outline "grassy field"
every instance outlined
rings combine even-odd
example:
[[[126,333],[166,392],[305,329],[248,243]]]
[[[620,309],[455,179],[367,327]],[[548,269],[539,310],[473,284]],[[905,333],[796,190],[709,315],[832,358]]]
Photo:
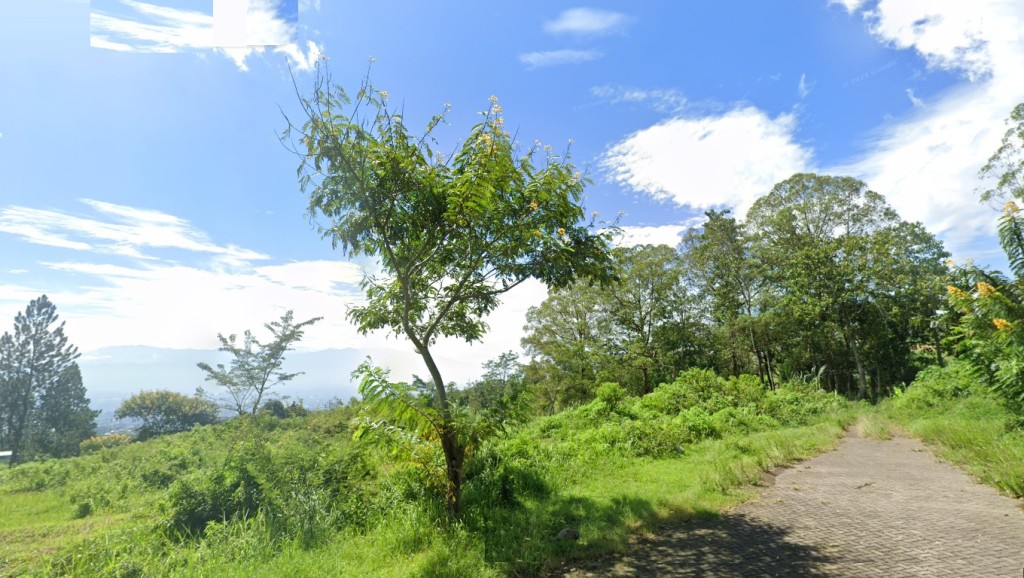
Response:
[[[70,576],[535,576],[572,561],[624,550],[633,535],[688,517],[713,515],[745,499],[766,469],[800,460],[835,447],[854,415],[845,400],[798,384],[771,393],[754,380],[725,380],[697,371],[642,398],[609,398],[529,423],[479,449],[467,467],[463,512],[457,521],[447,518],[440,492],[440,455],[432,445],[355,442],[347,430],[358,409],[341,408],[300,418],[243,420],[111,449],[80,458],[20,466],[0,474],[0,575]],[[579,541],[558,541],[554,537],[564,527],[579,529]]]

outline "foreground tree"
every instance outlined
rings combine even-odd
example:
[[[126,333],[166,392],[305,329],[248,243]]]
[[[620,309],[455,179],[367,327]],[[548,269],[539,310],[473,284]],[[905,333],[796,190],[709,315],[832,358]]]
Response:
[[[136,435],[138,439],[143,440],[158,436],[187,431],[198,425],[209,425],[217,422],[219,410],[217,404],[199,396],[190,396],[167,390],[143,390],[126,399],[115,411],[115,418],[119,420],[133,420],[139,424]]]
[[[322,317],[313,318],[297,324],[293,322],[293,311],[288,311],[278,320],[263,325],[274,337],[269,343],[261,343],[249,330],[245,331],[242,345],[238,344],[236,335],[224,336],[218,333],[218,338],[221,343],[220,351],[230,353],[233,358],[228,367],[218,363],[215,367],[202,361],[196,365],[206,373],[206,380],[214,382],[225,389],[229,397],[228,407],[236,411],[239,415],[256,414],[264,398],[272,388],[292,380],[302,373],[287,373],[282,370],[285,354],[304,336],[304,328],[318,322]]]
[[[17,314],[13,334],[5,333],[0,339],[0,445],[4,445],[12,451],[12,465],[21,461],[32,452],[33,441],[40,440],[49,445],[52,440],[54,447],[67,447],[70,441],[60,442],[50,439],[64,430],[65,424],[52,418],[63,415],[58,406],[71,409],[76,416],[75,428],[86,435],[74,441],[74,445],[91,435],[89,424],[95,416],[80,412],[89,410],[75,362],[79,355],[76,347],[70,344],[64,332],[64,322],[59,323],[55,305],[44,295],[30,302],[24,313]],[[84,427],[79,427],[78,418],[84,418]],[[54,430],[45,432],[40,428],[48,428]]]
[[[503,125],[504,119],[496,98],[455,154],[447,158],[431,150],[432,134],[445,114],[434,116],[421,136],[410,133],[401,116],[389,106],[386,92],[376,90],[366,79],[353,98],[332,83],[321,66],[311,98],[301,98],[305,118],[301,127],[290,124],[283,138],[299,132],[300,185],[309,195],[309,215],[324,236],[347,257],[367,257],[379,261],[383,274],[364,276],[367,304],[349,309],[349,317],[363,333],[383,328],[408,339],[426,365],[435,389],[436,415],[425,417],[441,444],[445,457],[448,486],[447,506],[452,516],[458,513],[467,445],[448,401],[448,392],[431,348],[439,337],[457,337],[472,342],[480,339],[488,328],[482,319],[499,305],[501,295],[533,277],[557,290],[580,277],[609,280],[609,234],[595,234],[584,218],[582,196],[586,180],[565,157],[535,147],[521,155]],[[396,400],[379,379],[365,380],[363,395]],[[374,404],[370,406],[399,411],[399,404]]]

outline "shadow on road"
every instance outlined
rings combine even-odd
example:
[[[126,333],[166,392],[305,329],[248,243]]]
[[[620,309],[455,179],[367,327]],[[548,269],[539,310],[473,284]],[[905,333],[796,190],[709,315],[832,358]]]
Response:
[[[566,573],[565,576],[620,576],[633,577],[668,576],[828,576],[824,566],[833,560],[815,547],[792,543],[785,540],[787,532],[782,528],[757,521],[740,514],[730,514],[719,518],[696,521],[665,529],[663,533],[637,543],[632,553],[620,558],[606,559],[584,564]]]

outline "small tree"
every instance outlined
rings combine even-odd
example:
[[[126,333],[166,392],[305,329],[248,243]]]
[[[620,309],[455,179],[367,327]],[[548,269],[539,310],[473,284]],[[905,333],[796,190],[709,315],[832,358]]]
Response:
[[[348,257],[363,256],[379,260],[384,275],[363,277],[367,303],[350,309],[348,315],[362,333],[382,329],[407,337],[428,368],[436,395],[437,420],[430,419],[444,451],[448,484],[448,511],[454,516],[458,512],[467,445],[458,428],[441,374],[430,348],[440,336],[459,337],[470,342],[480,340],[488,328],[482,319],[499,305],[501,295],[532,277],[554,288],[564,287],[580,276],[605,280],[610,278],[608,235],[593,232],[583,216],[582,196],[586,180],[565,157],[535,146],[522,155],[506,129],[496,97],[456,153],[448,157],[431,150],[432,132],[444,118],[444,112],[432,118],[421,136],[410,134],[399,112],[389,106],[388,95],[365,80],[353,99],[332,84],[321,66],[311,99],[300,98],[305,118],[301,127],[290,124],[283,137],[299,132],[300,185],[309,195],[309,217],[327,219],[318,230]],[[366,387],[363,395],[374,394],[383,399],[403,399],[386,388]]]
[[[167,390],[144,390],[129,397],[115,411],[115,418],[119,420],[133,419],[139,423],[137,434],[138,439],[142,440],[158,436],[188,431],[197,425],[207,425],[217,422],[219,409],[216,403],[197,396],[190,396]]]
[[[237,336],[233,334],[227,337],[217,334],[221,344],[220,351],[230,353],[233,357],[229,367],[219,364],[215,367],[203,362],[196,365],[207,374],[206,379],[226,389],[230,398],[229,408],[237,411],[239,415],[256,414],[264,397],[276,386],[289,381],[302,373],[287,373],[281,370],[286,352],[292,350],[292,345],[301,339],[305,328],[323,319],[319,316],[297,324],[293,323],[293,311],[287,311],[281,319],[264,325],[271,333],[274,339],[265,344],[256,339],[249,330],[245,331],[242,345],[237,344]]]

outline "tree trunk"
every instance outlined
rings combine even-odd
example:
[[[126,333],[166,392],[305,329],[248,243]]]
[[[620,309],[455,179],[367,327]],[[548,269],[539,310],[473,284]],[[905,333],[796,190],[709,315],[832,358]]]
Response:
[[[851,334],[849,340],[849,344],[853,354],[857,370],[858,387],[857,400],[863,400],[867,392],[867,382],[865,369],[856,340]]]
[[[447,400],[446,388],[438,368],[428,348],[424,345],[419,345],[418,350],[426,365],[434,383],[438,404],[442,417],[442,423],[440,432],[442,448],[445,455],[446,471],[448,481],[447,496],[447,507],[449,515],[453,517],[457,516],[459,511],[461,498],[461,488],[465,455],[465,448],[459,439]],[[413,340],[415,344],[419,340]]]

